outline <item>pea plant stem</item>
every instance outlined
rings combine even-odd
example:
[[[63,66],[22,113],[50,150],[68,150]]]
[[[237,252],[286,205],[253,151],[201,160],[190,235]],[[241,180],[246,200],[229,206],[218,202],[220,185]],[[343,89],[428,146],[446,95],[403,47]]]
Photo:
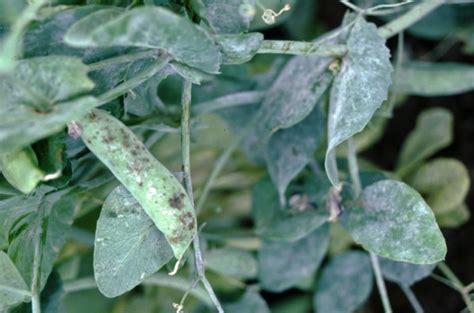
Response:
[[[336,45],[322,44],[310,42],[295,41],[279,40],[264,40],[260,48],[257,53],[262,54],[281,54],[304,55],[309,55],[330,56],[339,57],[344,55],[347,51],[346,46],[342,45]]]
[[[21,58],[22,50],[22,37],[28,25],[37,18],[38,11],[43,7],[48,4],[49,0],[38,0],[30,3],[23,11],[11,28],[10,32],[3,42],[2,46],[0,48],[0,73],[4,71],[6,72],[13,69],[15,62],[13,61],[17,58]]]
[[[126,54],[106,59],[93,63],[87,65],[89,72],[100,70],[109,66],[114,65],[132,62],[146,58],[158,56],[159,54],[158,50],[146,50],[144,51],[140,51]]]
[[[469,311],[469,312],[474,313],[474,302],[470,300],[469,290],[470,288],[465,287],[463,283],[460,280],[449,267],[445,262],[441,262],[437,264],[437,267],[450,282],[454,288],[456,290],[460,293]]]
[[[402,284],[399,285],[399,286],[409,301],[415,312],[416,313],[423,313],[424,311],[421,305],[413,292],[410,287]]]
[[[352,138],[348,140],[347,158],[348,160],[349,170],[353,188],[354,199],[357,199],[360,195],[362,191],[362,185],[360,179],[359,171],[355,146],[353,139]],[[376,281],[379,292],[384,309],[384,313],[392,313],[393,311],[391,307],[388,295],[383,277],[381,271],[378,259],[376,255],[370,252],[370,258]]]
[[[411,10],[394,20],[379,28],[379,34],[383,37],[387,39],[395,35],[411,26],[436,9],[442,5],[446,3],[446,0],[425,0],[411,9]]]
[[[190,198],[194,207],[194,204],[191,175],[190,152],[190,109],[191,99],[192,83],[186,80],[185,81],[183,86],[182,99],[182,109],[181,132],[182,157],[185,188]],[[201,280],[209,296],[219,313],[223,313],[224,311],[214,291],[205,274],[204,262],[200,246],[199,233],[193,238],[193,244],[195,256],[195,265],[199,280]]]
[[[32,313],[41,313],[41,303],[40,299],[41,287],[40,285],[41,275],[40,271],[42,254],[41,243],[42,234],[43,220],[45,213],[45,204],[40,204],[38,211],[38,216],[35,228],[36,228],[36,233],[34,247],[34,255],[33,257],[31,287],[31,303]]]

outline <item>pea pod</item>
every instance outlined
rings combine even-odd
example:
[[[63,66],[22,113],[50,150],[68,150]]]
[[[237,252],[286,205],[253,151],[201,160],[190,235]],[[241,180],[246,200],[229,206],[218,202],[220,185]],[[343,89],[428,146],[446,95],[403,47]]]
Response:
[[[180,259],[187,249],[197,231],[196,224],[196,219],[193,206],[184,188],[170,171],[165,167],[150,153],[142,142],[121,122],[103,110],[95,109],[75,124],[75,128],[79,129],[82,139],[87,146],[111,171],[114,175],[128,190],[143,208],[166,238],[172,249],[176,258]]]
[[[0,168],[4,177],[13,187],[26,194],[32,192],[46,174],[38,167],[38,162],[35,154],[31,146],[26,148],[13,152],[0,155]]]

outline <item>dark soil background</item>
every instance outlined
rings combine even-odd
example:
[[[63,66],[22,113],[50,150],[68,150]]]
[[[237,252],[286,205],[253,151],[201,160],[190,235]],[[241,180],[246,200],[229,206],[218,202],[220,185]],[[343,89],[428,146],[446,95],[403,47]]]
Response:
[[[442,156],[456,158],[464,163],[470,172],[471,181],[474,182],[474,91],[456,96],[431,98],[419,97],[412,97],[402,106],[394,111],[394,116],[389,122],[383,138],[377,144],[363,155],[370,160],[387,169],[393,168],[403,142],[407,135],[414,127],[418,114],[425,109],[435,107],[443,107],[451,111],[454,116],[454,143],[437,155]],[[469,222],[458,228],[449,230],[443,230],[448,246],[448,253],[446,262],[459,278],[466,284],[474,282],[474,183],[473,183],[466,201],[471,211],[471,218]],[[416,284],[413,289],[425,311],[429,313],[458,313],[466,307],[460,295],[455,291],[435,280],[428,278]],[[332,29],[340,25],[345,9],[337,0],[318,0],[318,6],[316,14],[318,20],[323,22],[328,28]],[[401,313],[414,312],[400,289],[395,284],[387,283],[388,291],[393,309],[395,313]],[[414,58],[418,58],[433,50],[439,42],[423,40],[406,34],[405,38],[406,42],[405,47],[410,47]],[[461,44],[455,44],[436,61],[444,61],[461,62],[474,64],[474,56],[468,56],[462,53],[462,48]],[[375,313],[383,312],[383,308],[375,286],[368,306]],[[274,29],[267,36],[281,39],[285,37],[285,32],[280,29]],[[388,46],[395,52],[397,38],[388,41]]]

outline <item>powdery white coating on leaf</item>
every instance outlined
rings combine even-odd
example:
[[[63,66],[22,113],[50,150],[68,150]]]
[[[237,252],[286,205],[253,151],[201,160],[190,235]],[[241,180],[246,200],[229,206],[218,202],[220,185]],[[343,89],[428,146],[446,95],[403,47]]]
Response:
[[[336,147],[357,133],[363,130],[370,120],[375,112],[387,97],[388,91],[391,81],[392,66],[390,62],[390,51],[385,45],[385,40],[379,36],[376,25],[367,22],[359,17],[354,25],[347,42],[349,53],[343,61],[341,70],[336,77],[332,86],[328,122],[328,145],[325,164],[327,174],[331,182],[336,186],[339,182],[337,168],[335,161],[335,151]]]
[[[249,61],[255,56],[261,45],[264,39],[263,34],[259,33],[247,33],[249,34],[227,35],[222,35],[216,36],[216,40],[222,49],[223,55],[223,63],[228,64],[240,64],[245,63]]]
[[[259,267],[259,279],[263,289],[275,292],[281,292],[294,286],[303,280],[313,275],[321,263],[326,253],[329,243],[329,227],[327,224],[322,226],[306,237],[297,241],[293,242],[263,241],[258,257]]]
[[[236,302],[224,305],[224,311],[227,313],[244,313],[242,312],[251,313],[270,313],[270,310],[264,299],[257,293],[248,289],[243,296]]]
[[[201,13],[206,19],[215,32],[225,34],[240,33],[247,32],[249,29],[250,23],[254,17],[241,14],[241,6],[245,3],[251,6],[254,6],[253,0],[201,0],[205,7]]]
[[[74,100],[68,101],[55,105],[54,110],[48,113],[39,113],[29,107],[22,105],[9,106],[5,107],[0,103],[0,153],[10,152],[24,147],[30,144],[60,131],[65,128],[68,122],[81,117],[97,105],[97,99],[87,96]]]
[[[76,47],[96,47],[129,46],[144,48],[163,49],[172,55],[176,60],[210,73],[218,73],[221,60],[221,55],[218,47],[212,38],[201,28],[187,19],[161,7],[140,7],[129,11],[111,20],[90,32],[87,24],[80,21],[71,27],[70,31],[66,34],[65,41],[69,44]]]
[[[444,259],[447,251],[446,243],[430,208],[416,191],[404,183],[391,180],[384,180],[375,183],[365,188],[360,199],[361,207],[356,207],[350,210],[344,218],[343,223],[350,233],[355,241],[359,243],[366,249],[380,256],[394,260],[418,264],[432,264]]]
[[[51,108],[58,103],[81,95],[93,89],[95,84],[87,77],[87,66],[83,64],[79,58],[60,56],[52,57],[40,57],[23,60],[17,64],[13,77],[4,76],[0,80],[0,93],[3,97],[0,101],[5,102],[10,102],[10,105],[26,105],[38,109],[47,108]]]
[[[14,291],[17,290],[27,292],[29,291],[27,286],[24,281],[21,275],[13,263],[5,252],[0,251],[0,310],[6,309],[10,306],[20,303],[26,300],[24,294],[16,292]]]
[[[110,193],[103,206],[97,224],[94,254],[94,275],[100,291],[108,297],[116,297],[135,287],[146,277],[154,273],[171,260],[173,256],[173,252],[166,239],[133,196],[123,186],[119,186]]]
[[[284,203],[285,193],[290,181],[298,175],[310,161],[313,157],[313,153],[319,145],[322,139],[324,131],[324,114],[319,107],[315,107],[312,113],[300,123],[290,128],[281,130],[275,133],[270,140],[265,155],[265,159],[269,173],[279,193],[280,203]]]
[[[282,70],[276,80],[267,92],[263,101],[260,113],[262,117],[261,123],[257,124],[257,132],[262,138],[266,138],[275,132],[280,129],[288,128],[300,122],[311,113],[316,104],[328,87],[333,77],[332,73],[327,69],[332,59],[318,56],[299,56],[291,59]]]
[[[436,266],[435,264],[425,265],[412,264],[403,262],[398,262],[383,258],[380,258],[380,264],[383,276],[389,280],[403,285],[410,286],[419,281],[430,275]]]
[[[395,91],[402,93],[411,95],[430,96],[447,96],[467,92],[474,89],[474,66],[468,64],[458,63],[440,63],[418,62],[410,62],[404,64],[394,79],[395,85]]]
[[[116,18],[122,14],[125,10],[121,8],[115,7],[102,7],[101,9],[86,16],[80,19],[80,20],[73,24],[66,34],[64,39],[66,43],[76,46],[82,47],[93,46],[95,44],[90,35],[93,32],[99,27]]]
[[[74,118],[80,117],[96,105],[96,101],[93,97],[81,96],[94,88],[94,83],[87,77],[87,67],[78,58],[59,56],[41,57],[28,59],[18,62],[13,75],[0,77],[0,153],[10,152],[19,149],[61,130]]]
[[[313,299],[316,312],[321,313],[329,312],[340,313],[351,313],[361,306],[371,293],[373,282],[373,276],[369,256],[365,253],[357,251],[349,251],[332,258],[328,264],[323,269]]]
[[[128,190],[140,204],[169,242],[176,258],[180,259],[188,248],[197,231],[197,225],[193,206],[183,187],[171,172],[165,167],[150,153],[142,142],[121,122],[103,110],[93,110],[80,121],[82,128],[82,137],[86,145],[111,171],[114,175]]]

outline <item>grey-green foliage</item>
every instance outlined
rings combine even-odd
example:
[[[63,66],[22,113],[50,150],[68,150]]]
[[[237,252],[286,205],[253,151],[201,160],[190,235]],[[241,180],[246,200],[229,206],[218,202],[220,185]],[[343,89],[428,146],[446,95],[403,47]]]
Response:
[[[474,66],[468,64],[456,63],[433,63],[417,61],[413,61],[403,65],[396,75],[394,79],[395,84],[394,89],[398,92],[412,95],[427,96],[447,96],[467,92],[474,89]]]
[[[269,240],[288,241],[295,241],[304,238],[327,221],[329,215],[325,207],[326,198],[329,185],[328,181],[323,179],[317,179],[310,175],[305,181],[305,185],[301,187],[294,186],[290,186],[290,191],[295,193],[295,197],[302,199],[293,205],[288,204],[284,207],[280,206],[278,193],[272,182],[269,178],[264,178],[255,185],[252,190],[252,213],[256,228],[256,232],[262,237]]]
[[[453,118],[452,113],[445,109],[441,108],[433,108],[422,112],[418,117],[415,129],[409,134],[402,146],[397,165],[397,172],[402,175],[407,174],[422,162],[440,150],[450,145],[452,141],[453,131]]]
[[[222,57],[217,45],[211,36],[207,34],[204,30],[187,19],[161,7],[143,7],[130,10],[112,19],[96,28],[91,32],[89,28],[90,21],[95,19],[94,15],[101,12],[91,14],[75,23],[65,36],[65,42],[75,47],[99,47],[130,46],[142,48],[164,49],[177,60],[191,66],[210,73],[218,73]]]
[[[226,313],[240,313],[244,312],[253,313],[271,313],[264,299],[256,292],[251,290],[247,290],[241,298],[236,302],[224,305],[224,309]]]
[[[447,251],[446,243],[430,208],[416,191],[404,183],[391,180],[381,180],[365,188],[359,200],[360,204],[350,209],[343,217],[343,224],[350,233],[355,241],[360,244],[366,249],[380,256],[394,260],[418,264],[431,264],[443,260]]]
[[[297,241],[292,242],[270,241],[263,241],[258,257],[259,267],[259,279],[262,286],[265,290],[276,292],[281,292],[294,286],[303,280],[312,277],[325,256],[329,242],[329,227],[327,224],[322,226],[307,236]]]
[[[392,66],[390,62],[390,53],[385,44],[385,40],[379,36],[376,26],[358,17],[355,23],[347,41],[349,51],[347,56],[342,62],[341,68],[334,81],[331,91],[328,119],[328,145],[325,164],[326,171],[331,182],[336,186],[339,182],[335,153],[336,147],[357,133],[363,130],[370,120],[376,110],[380,107],[387,96],[388,89],[391,83]]]
[[[12,306],[21,302],[28,300],[28,296],[29,290],[21,275],[18,271],[14,264],[6,253],[0,250],[0,311],[6,309],[10,306]]]
[[[430,275],[436,266],[435,264],[425,265],[412,264],[403,262],[398,262],[394,261],[384,258],[379,259],[381,269],[384,276],[386,278],[389,280],[403,285],[410,286],[419,281]]]
[[[329,262],[323,269],[314,294],[314,307],[316,313],[324,313],[328,312],[347,313],[354,312],[369,296],[372,289],[373,282],[373,278],[369,256],[365,253],[357,251],[347,251],[332,258]]]
[[[301,122],[287,129],[283,129],[276,132],[271,138],[265,153],[265,159],[269,173],[279,193],[280,203],[284,205],[285,201],[285,193],[289,184],[304,168],[313,158],[313,154],[321,142],[324,132],[324,114],[320,106],[316,106],[311,114]]]
[[[60,274],[55,270],[53,270],[48,278],[47,282],[40,296],[41,313],[62,313],[60,306],[65,294]],[[31,303],[24,303],[12,309],[11,313],[32,313],[32,307]]]
[[[235,35],[222,35],[216,36],[216,40],[222,49],[223,57],[223,64],[240,64],[245,63],[249,61],[255,56],[263,41],[263,34],[254,32],[256,33],[239,34]]]
[[[1,2],[0,3],[0,23],[5,24],[3,23],[7,23],[9,24],[15,21],[15,20],[21,12],[22,10],[26,5],[26,0],[5,0]]]
[[[250,252],[233,248],[222,248],[218,249],[213,249],[205,253],[206,264],[207,268],[221,274],[243,279],[248,279],[255,278],[257,274],[257,263],[255,258]]]
[[[195,2],[201,7],[200,14],[209,24],[212,29],[217,33],[225,34],[229,34],[247,32],[249,29],[250,23],[254,17],[251,11],[255,12],[255,0],[192,0]]]
[[[174,72],[171,67],[167,66],[151,78],[126,94],[124,101],[125,110],[127,113],[139,116],[143,116],[160,113],[158,112],[164,105],[157,93],[159,84],[170,75]],[[126,74],[133,77],[133,69]]]
[[[265,142],[274,133],[280,129],[285,129],[293,126],[300,122],[310,114],[318,101],[323,95],[332,80],[333,76],[328,67],[331,61],[331,58],[316,56],[299,56],[291,59],[286,65],[266,93],[259,113],[261,118],[256,128],[256,132],[261,141]]]
[[[32,192],[43,178],[45,174],[42,170],[38,168],[38,162],[35,153],[31,147],[26,147],[26,148],[9,153],[0,154],[0,170],[5,179],[15,188],[26,194]]]
[[[436,214],[436,218],[440,226],[444,228],[455,228],[460,226],[470,220],[471,215],[469,207],[464,203],[458,206],[451,211],[446,213]]]
[[[464,164],[457,160],[445,158],[437,158],[421,166],[411,177],[407,179],[411,186],[423,194],[427,202],[433,210],[435,214],[441,214],[450,212],[462,205],[470,187],[470,180],[469,173]]]
[[[81,96],[95,86],[87,76],[87,67],[78,59],[70,57],[40,57],[29,59],[19,62],[13,75],[0,77],[0,153],[13,151],[57,132],[64,128],[68,122],[81,116],[97,104],[96,100],[89,96]]]
[[[15,197],[0,202],[0,209],[5,217],[0,225],[0,233],[9,234],[8,254],[20,272],[30,289],[33,283],[33,272],[38,270],[38,286],[42,290],[53,267],[53,263],[64,243],[72,222],[76,199],[68,194],[68,189],[46,194],[52,190],[50,187],[41,187],[32,195],[27,198]],[[37,269],[33,266],[37,264]]]
[[[119,186],[111,192],[105,201],[97,224],[94,254],[94,268],[95,278],[100,291],[108,297],[115,297],[133,288],[142,282],[144,278],[156,272],[173,258],[173,252],[166,239],[140,205],[123,186]]]

